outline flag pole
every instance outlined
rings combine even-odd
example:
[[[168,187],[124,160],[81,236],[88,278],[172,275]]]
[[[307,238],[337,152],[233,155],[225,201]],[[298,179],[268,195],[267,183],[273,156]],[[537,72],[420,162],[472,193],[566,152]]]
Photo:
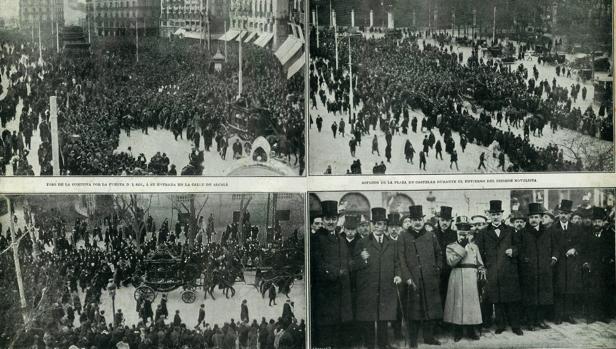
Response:
[[[136,31],[135,29],[136,35],[136,62],[139,62],[139,52],[138,47],[139,49],[138,38],[138,19],[136,19],[135,25]]]
[[[21,267],[19,257],[17,238],[14,223],[14,210],[10,199],[7,195],[5,198],[7,202],[10,220],[11,232],[11,241],[13,249],[13,256],[16,275],[19,293],[21,310],[24,323],[25,325],[27,322],[27,312],[26,314],[27,307],[22,276]]]

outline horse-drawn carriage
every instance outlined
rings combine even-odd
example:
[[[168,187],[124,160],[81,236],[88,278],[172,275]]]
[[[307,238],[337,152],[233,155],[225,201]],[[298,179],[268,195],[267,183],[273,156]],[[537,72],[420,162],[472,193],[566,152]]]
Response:
[[[180,298],[186,303],[192,303],[196,300],[195,288],[199,286],[200,272],[198,265],[190,262],[186,262],[182,259],[175,256],[167,249],[161,248],[149,254],[143,263],[141,267],[143,275],[136,278],[133,282],[137,287],[134,293],[134,298],[138,301],[143,299],[147,299],[152,302],[156,297],[156,292],[169,292],[182,286],[183,290]]]
[[[288,294],[295,281],[303,279],[304,257],[303,248],[299,242],[294,245],[292,243],[290,246],[272,249],[269,253],[263,254],[262,261],[262,266],[259,270],[259,273],[256,277],[256,281],[255,285],[263,295],[273,285],[277,286],[280,293]]]
[[[229,132],[236,135],[243,140],[253,140],[260,136],[266,137],[276,133],[275,127],[272,123],[271,111],[265,108],[255,107],[249,107],[242,99],[229,105],[230,113],[227,124]]]

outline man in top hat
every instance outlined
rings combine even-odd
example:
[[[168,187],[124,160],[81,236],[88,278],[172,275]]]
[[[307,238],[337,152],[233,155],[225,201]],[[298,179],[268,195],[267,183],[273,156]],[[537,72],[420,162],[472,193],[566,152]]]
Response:
[[[392,212],[394,213],[389,213],[387,216],[387,229],[386,234],[391,240],[396,241],[398,240],[400,234],[401,228],[400,214],[396,212]]]
[[[343,237],[351,256],[358,242],[362,239],[357,232],[360,220],[359,216],[355,215],[345,215],[343,224],[344,230],[340,235]],[[351,268],[350,272],[352,311],[353,316],[352,319],[355,319],[355,315],[357,307],[356,298],[356,290],[357,280],[356,276],[357,272]],[[355,321],[351,321],[343,325],[344,335],[349,339],[356,331]]]
[[[463,330],[466,329],[468,338],[475,340],[480,339],[474,327],[482,323],[478,286],[479,277],[485,279],[485,270],[478,247],[473,241],[471,233],[471,225],[467,217],[461,215],[456,222],[457,232],[457,241],[448,244],[446,251],[446,261],[452,268],[448,284],[443,320],[454,325],[454,341],[457,342],[462,338]]]
[[[552,230],[553,237],[557,248],[557,263],[555,267],[555,305],[554,309],[555,313],[555,323],[559,324],[564,321],[574,324],[573,314],[576,299],[582,292],[582,261],[581,257],[583,240],[578,226],[573,224],[570,220],[572,213],[572,200],[562,200],[558,208],[558,217],[559,221],[553,225]]]
[[[338,218],[337,201],[322,201],[323,227],[311,237],[310,251],[311,255],[311,282],[313,331],[311,336],[315,341],[315,346],[322,347],[340,347],[340,328],[342,324],[352,320],[352,310],[350,284],[349,264],[351,255],[343,238],[336,233]]]
[[[396,244],[385,233],[387,229],[387,221],[386,210],[380,207],[372,208],[373,229],[370,236],[358,242],[353,253],[353,267],[357,274],[357,304],[361,305],[356,310],[356,320],[363,323],[363,332],[366,336],[366,345],[370,348],[376,347],[381,348],[389,348],[387,329],[387,322],[396,320],[397,302],[396,285],[402,283],[396,251]]]
[[[388,214],[387,230],[387,234],[390,239],[397,244],[397,242],[403,229],[401,225],[401,217],[400,213],[394,212]],[[402,333],[402,311],[400,302],[396,302],[396,306],[397,310],[396,315],[396,320],[391,322],[392,327],[394,332],[394,338],[398,340],[403,338]],[[398,289],[401,294],[405,291],[403,282],[398,287]]]
[[[606,213],[604,209],[600,207],[592,207],[592,213],[593,229],[585,234],[585,253],[583,257],[583,266],[586,295],[585,299],[587,322],[591,323],[597,320],[608,323],[613,316],[613,308],[614,304],[613,297],[615,293],[614,262],[614,238],[615,234],[611,227],[606,224]]]
[[[411,221],[411,226],[409,230],[401,234],[398,243],[398,250],[402,277],[408,285],[405,297],[407,305],[404,312],[409,322],[407,326],[409,333],[411,347],[416,348],[419,329],[423,328],[424,344],[440,345],[439,341],[434,338],[434,326],[436,321],[441,319],[443,310],[440,295],[440,274],[443,260],[441,254],[441,250],[436,235],[426,231],[422,206],[409,206],[409,217]]]
[[[341,234],[345,239],[348,249],[352,253],[357,242],[361,237],[357,233],[360,221],[360,217],[356,215],[345,215],[343,225],[344,229]]]
[[[544,209],[541,203],[529,203],[528,208],[528,224],[521,232],[519,260],[522,296],[525,307],[527,329],[533,331],[536,326],[542,329],[551,328],[544,322],[549,306],[554,303],[553,280],[553,268],[557,260],[556,253],[557,251],[553,243],[552,232],[544,228],[541,224]]]
[[[447,246],[457,240],[457,233],[451,229],[452,221],[452,208],[447,206],[441,206],[439,215],[438,216],[438,229],[436,230],[436,234],[443,258],[443,268],[441,272],[440,283],[440,292],[442,305],[443,303],[444,305],[447,294],[447,288],[449,280],[449,275],[451,271],[451,268],[447,262],[446,253]]]
[[[495,321],[497,326],[496,335],[504,332],[508,319],[514,334],[523,335],[520,324],[519,302],[521,298],[518,269],[519,235],[514,232],[513,228],[505,225],[503,219],[502,201],[498,200],[491,200],[488,213],[491,219],[491,224],[477,236],[477,244],[487,271],[486,302],[494,306],[495,314]],[[491,307],[484,315],[491,316]]]

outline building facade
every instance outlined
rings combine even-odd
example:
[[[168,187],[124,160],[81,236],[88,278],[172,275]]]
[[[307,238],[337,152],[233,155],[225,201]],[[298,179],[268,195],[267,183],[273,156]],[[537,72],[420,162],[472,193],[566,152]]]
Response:
[[[136,28],[140,35],[157,35],[159,31],[160,0],[87,0],[86,5],[88,24],[95,34],[102,36],[111,36],[134,35]]]
[[[64,5],[62,0],[20,0],[19,5],[19,24],[21,28],[38,28],[40,22],[42,33],[49,33],[51,28],[53,33],[55,33],[55,24],[58,23],[58,27],[64,27]]]

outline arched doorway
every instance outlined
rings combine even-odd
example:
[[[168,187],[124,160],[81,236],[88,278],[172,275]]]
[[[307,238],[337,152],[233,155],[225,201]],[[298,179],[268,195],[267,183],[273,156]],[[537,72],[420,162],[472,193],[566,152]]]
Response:
[[[310,225],[314,219],[314,218],[319,217],[322,213],[321,201],[317,194],[313,193],[309,193],[309,213]]]
[[[387,194],[386,206],[389,213],[395,212],[400,213],[401,217],[409,214],[409,206],[414,206],[414,201],[407,195],[403,193],[396,192],[392,192]]]
[[[352,192],[346,194],[340,199],[339,204],[339,212],[344,212],[344,214],[355,214],[362,215],[366,217],[369,221],[371,217],[371,206],[369,200],[362,194],[358,192]]]

